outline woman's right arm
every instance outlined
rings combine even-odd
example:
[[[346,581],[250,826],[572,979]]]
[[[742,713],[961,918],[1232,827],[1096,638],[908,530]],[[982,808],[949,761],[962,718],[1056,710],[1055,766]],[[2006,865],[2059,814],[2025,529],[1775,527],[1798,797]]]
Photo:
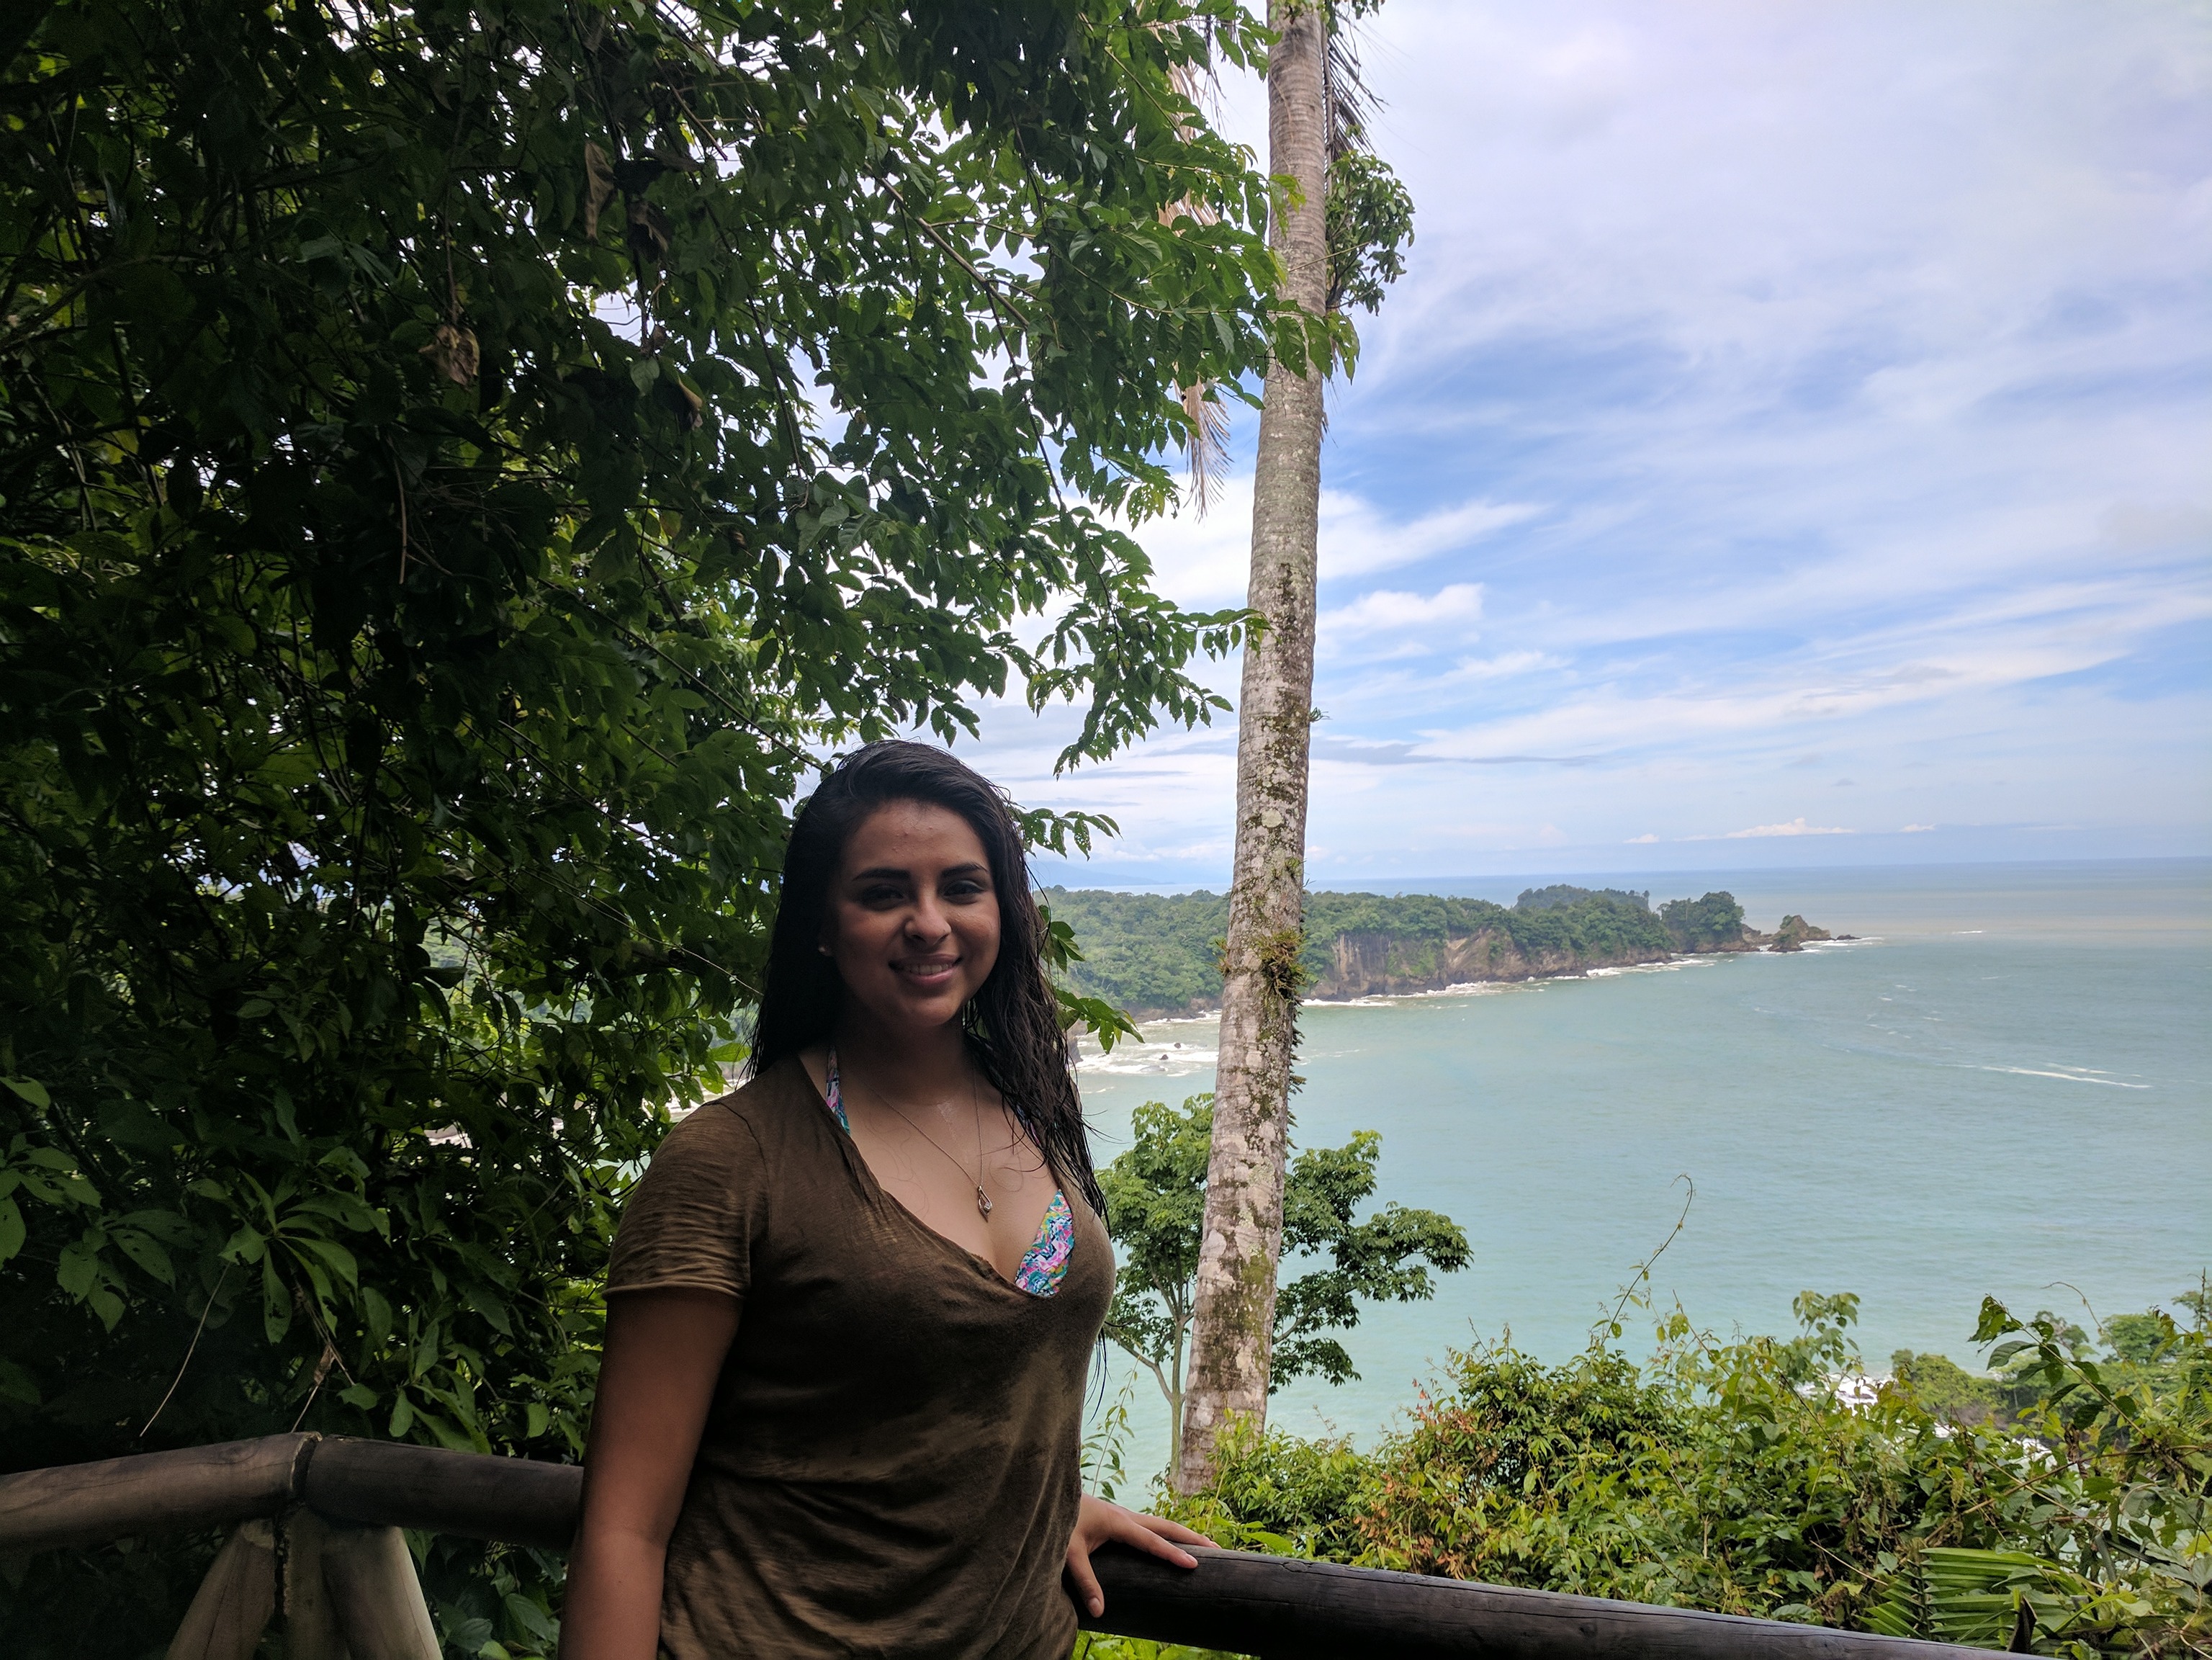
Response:
[[[656,1660],[665,1549],[682,1505],[714,1389],[738,1322],[737,1299],[708,1291],[627,1292],[611,1299],[596,1401],[587,1446],[580,1521],[570,1559],[560,1646],[560,1660]]]

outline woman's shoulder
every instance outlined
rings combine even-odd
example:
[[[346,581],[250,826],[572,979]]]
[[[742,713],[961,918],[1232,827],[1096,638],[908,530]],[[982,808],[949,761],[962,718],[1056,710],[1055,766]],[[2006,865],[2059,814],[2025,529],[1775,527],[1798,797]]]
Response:
[[[827,1116],[819,1092],[799,1056],[783,1058],[732,1091],[706,1101],[671,1129],[663,1148],[679,1141],[701,1147],[733,1146],[750,1140],[764,1151],[787,1141],[794,1131],[805,1135],[817,1129],[812,1119]]]
[[[617,1266],[627,1270],[624,1244],[633,1257],[663,1233],[687,1237],[702,1229],[717,1237],[745,1232],[778,1190],[819,1178],[821,1126],[827,1115],[796,1061],[769,1067],[742,1087],[705,1102],[671,1128],[625,1201],[623,1230],[617,1249]]]

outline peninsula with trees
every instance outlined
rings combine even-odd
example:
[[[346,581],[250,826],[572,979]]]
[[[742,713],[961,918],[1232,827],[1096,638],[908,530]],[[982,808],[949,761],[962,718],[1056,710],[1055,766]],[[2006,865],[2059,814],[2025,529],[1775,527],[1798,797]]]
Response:
[[[1767,933],[1749,927],[1741,905],[1725,891],[1651,905],[1649,892],[1556,885],[1523,891],[1510,908],[1482,899],[1322,891],[1306,895],[1303,993],[1310,1000],[1337,1000],[1437,990],[1460,984],[1520,981],[1662,962],[1684,955],[1800,950],[1808,942],[1837,938],[1793,913]],[[1055,921],[1069,924],[1082,955],[1065,970],[1072,991],[1112,1003],[1139,1018],[1158,1018],[1217,1007],[1221,994],[1219,953],[1227,921],[1227,896],[1204,891],[1164,896],[1052,887],[1041,894]]]

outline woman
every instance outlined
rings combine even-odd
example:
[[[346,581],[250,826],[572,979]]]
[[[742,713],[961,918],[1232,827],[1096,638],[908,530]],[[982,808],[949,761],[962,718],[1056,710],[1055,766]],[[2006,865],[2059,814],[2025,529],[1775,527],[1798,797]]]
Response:
[[[1195,1533],[1080,1493],[1079,1441],[1085,1367],[1113,1288],[1114,1268],[1077,1094],[1039,952],[1039,927],[1016,824],[994,787],[940,750],[896,741],[866,748],[830,774],[794,824],[747,1085],[702,1107],[672,1132],[630,1198],[612,1251],[605,1345],[564,1616],[563,1660],[732,1660],[739,1655],[981,1656],[1062,1660],[1077,1620],[1062,1576],[1094,1614],[1103,1602],[1088,1559],[1097,1544],[1118,1539],[1188,1568]]]

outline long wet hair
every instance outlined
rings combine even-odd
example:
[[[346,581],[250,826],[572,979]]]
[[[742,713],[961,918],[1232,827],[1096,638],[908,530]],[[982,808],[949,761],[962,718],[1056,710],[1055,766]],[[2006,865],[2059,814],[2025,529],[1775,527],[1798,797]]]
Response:
[[[831,1039],[847,993],[835,961],[819,950],[831,887],[852,834],[876,810],[898,801],[921,802],[956,812],[970,826],[986,851],[1000,919],[1000,948],[993,970],[961,1011],[962,1027],[971,1055],[986,1078],[1018,1116],[1064,1187],[1073,1186],[1102,1217],[1106,1209],[1095,1173],[1067,1043],[1041,952],[1042,933],[1018,827],[1004,794],[947,751],[921,743],[889,739],[866,746],[838,764],[800,808],[791,833],[747,1075],[757,1077],[787,1057]]]

